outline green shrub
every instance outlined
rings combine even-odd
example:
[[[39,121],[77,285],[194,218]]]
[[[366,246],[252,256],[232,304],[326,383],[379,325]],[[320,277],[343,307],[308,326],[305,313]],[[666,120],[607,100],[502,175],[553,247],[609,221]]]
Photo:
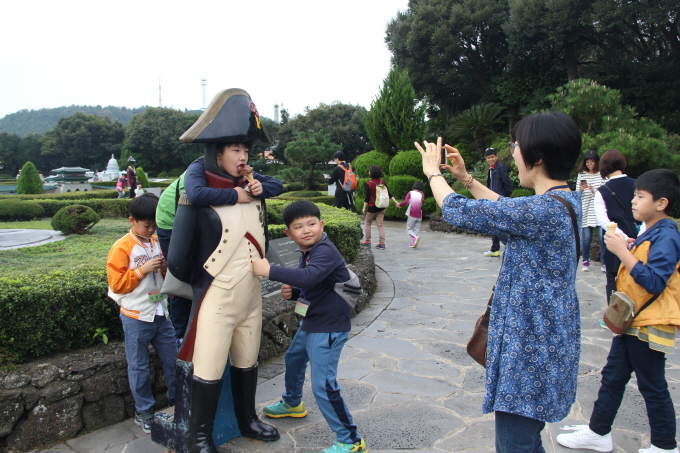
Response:
[[[41,205],[33,201],[17,200],[8,200],[0,202],[0,220],[5,221],[13,221],[30,220],[44,216],[44,210]]]
[[[174,179],[162,181],[148,181],[150,187],[155,187],[166,188],[178,177],[171,177]],[[118,181],[104,181],[102,182],[97,182],[95,186],[102,187],[110,187],[115,188]],[[165,177],[170,177],[169,175]]]
[[[357,257],[359,252],[360,240],[362,236],[361,226],[361,222],[359,218],[356,214],[345,209],[341,209],[330,206],[324,204],[316,203],[319,207],[324,225],[324,230],[330,239],[338,249],[343,257],[349,262],[353,261]],[[269,227],[269,235],[270,239],[285,237],[284,231],[286,226],[279,223],[282,222],[281,214],[283,210],[293,200],[284,200],[272,199],[267,202],[267,208]]]
[[[313,190],[311,191],[302,191],[296,194],[297,197],[302,198],[318,197],[323,195],[322,193],[318,191]]]
[[[42,206],[45,212],[44,217],[52,217],[61,209],[68,206],[76,205],[76,204],[90,207],[98,214],[100,218],[123,217],[128,218],[128,207],[131,199],[126,198],[120,199],[102,199],[80,200],[45,200],[39,199],[34,201]]]
[[[6,200],[10,199],[14,200],[18,199],[25,200],[42,200],[46,199],[67,200],[81,200],[107,198],[117,198],[118,195],[116,190],[101,189],[103,190],[83,191],[59,193],[24,194],[12,195],[0,195],[0,202]]]
[[[535,194],[535,192],[531,189],[524,188],[522,189],[516,189],[512,191],[511,196],[513,198],[518,197],[522,197],[531,196]]]
[[[424,216],[426,215],[430,215],[436,213],[438,209],[438,206],[434,197],[428,197],[423,204],[423,206],[422,211]]]
[[[23,361],[56,351],[90,346],[94,343],[93,334],[97,328],[108,328],[108,336],[113,339],[122,339],[121,323],[118,318],[119,307],[107,296],[108,284],[105,270],[98,268],[81,268],[76,270],[56,271],[49,274],[34,275],[23,277],[0,277],[0,368],[12,361]]]
[[[377,165],[382,169],[385,176],[390,175],[389,168],[391,156],[375,150],[357,156],[351,164],[355,173],[361,178],[369,178],[369,170],[372,165]]]
[[[142,167],[137,167],[135,171],[136,171],[137,178],[137,182],[142,184],[142,188],[146,188],[150,187],[148,179]]]
[[[305,187],[303,183],[297,182],[293,182],[286,185],[286,191],[302,191]]]
[[[389,165],[389,176],[404,175],[412,176],[420,180],[427,181],[427,179],[423,173],[422,164],[422,158],[418,150],[412,150],[408,151],[402,151],[396,154],[392,159]]]
[[[100,219],[99,215],[91,208],[83,205],[73,205],[61,209],[54,216],[51,223],[53,228],[65,234],[86,234]]]
[[[41,194],[43,191],[43,185],[35,165],[29,161],[22,167],[20,175],[17,181],[17,193],[22,194]]]

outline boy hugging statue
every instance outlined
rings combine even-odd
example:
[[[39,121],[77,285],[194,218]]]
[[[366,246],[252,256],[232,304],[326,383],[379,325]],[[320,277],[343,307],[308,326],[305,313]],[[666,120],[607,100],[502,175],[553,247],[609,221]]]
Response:
[[[192,286],[193,302],[189,324],[177,361],[177,402],[174,417],[157,415],[152,430],[152,439],[175,451],[190,453],[217,453],[213,440],[213,425],[221,393],[232,394],[234,411],[241,435],[252,440],[270,442],[279,440],[279,431],[258,419],[255,407],[262,314],[261,278],[253,273],[252,261],[265,256],[267,227],[264,199],[283,193],[283,184],[274,178],[254,173],[247,164],[250,147],[254,144],[270,145],[271,141],[247,92],[239,89],[228,89],[219,93],[198,120],[179,139],[186,143],[206,143],[204,157],[192,163],[185,174],[185,194],[180,196],[169,249],[168,270],[175,278]],[[223,375],[231,380],[231,389],[223,384]],[[231,362],[230,375],[225,374],[228,357]]]

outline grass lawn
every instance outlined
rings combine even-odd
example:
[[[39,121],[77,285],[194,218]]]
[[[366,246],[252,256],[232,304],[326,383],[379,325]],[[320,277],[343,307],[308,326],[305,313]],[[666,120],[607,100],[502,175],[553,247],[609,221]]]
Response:
[[[71,235],[62,240],[39,246],[5,250],[0,251],[0,275],[26,275],[39,274],[55,270],[72,269],[80,267],[101,266],[104,270],[109,250],[113,243],[127,233],[130,227],[127,218],[105,218],[95,225],[89,234],[83,235]],[[21,228],[40,229],[51,229],[51,219],[46,219],[27,222],[0,222],[0,229],[17,229]]]

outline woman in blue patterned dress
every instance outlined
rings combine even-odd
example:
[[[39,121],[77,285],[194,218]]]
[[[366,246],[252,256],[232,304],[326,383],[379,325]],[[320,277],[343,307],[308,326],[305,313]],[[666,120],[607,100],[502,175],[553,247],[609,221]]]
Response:
[[[447,222],[474,232],[509,236],[492,304],[488,334],[485,393],[482,409],[484,413],[495,412],[496,448],[497,453],[544,453],[540,434],[547,422],[556,422],[566,417],[575,399],[580,351],[580,314],[575,282],[578,261],[575,233],[569,212],[564,204],[548,195],[558,195],[572,206],[577,216],[577,232],[581,221],[581,193],[571,191],[566,181],[580,154],[581,140],[579,130],[572,119],[559,111],[529,116],[518,122],[512,130],[510,147],[516,164],[521,185],[535,190],[535,196],[513,198],[499,196],[467,173],[463,159],[455,148],[444,144],[452,164],[441,166],[462,182],[477,199],[472,200],[455,193],[441,176],[439,162],[442,140],[417,147],[423,156],[423,170],[430,180],[431,188]]]

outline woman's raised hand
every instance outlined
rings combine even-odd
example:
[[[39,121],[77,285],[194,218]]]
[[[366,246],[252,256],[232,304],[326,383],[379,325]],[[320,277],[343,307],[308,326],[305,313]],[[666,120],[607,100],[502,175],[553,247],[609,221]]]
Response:
[[[460,180],[465,180],[468,176],[465,166],[464,160],[456,148],[449,145],[442,145],[442,140],[440,136],[435,143],[424,141],[424,149],[419,143],[415,142],[414,144],[421,154],[423,161],[423,171],[425,175],[429,177],[432,173],[439,172],[440,168],[449,172],[455,177]],[[447,149],[447,159],[451,161],[452,165],[441,165],[440,161],[441,157],[441,148]]]

